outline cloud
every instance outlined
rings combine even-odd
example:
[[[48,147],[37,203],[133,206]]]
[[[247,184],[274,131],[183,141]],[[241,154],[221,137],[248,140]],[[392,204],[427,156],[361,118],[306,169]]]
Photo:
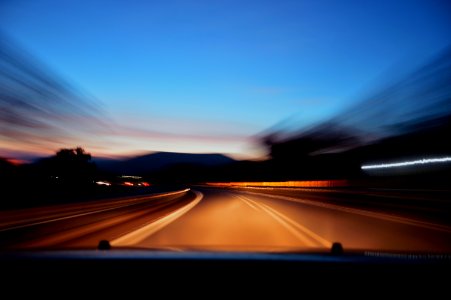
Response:
[[[136,128],[124,126],[117,126],[112,133],[116,137],[124,137],[138,139],[147,139],[170,140],[179,140],[190,141],[207,142],[224,143],[239,142],[248,141],[252,138],[247,135],[233,134],[206,134],[186,133],[182,133],[166,132],[148,129],[140,128]]]

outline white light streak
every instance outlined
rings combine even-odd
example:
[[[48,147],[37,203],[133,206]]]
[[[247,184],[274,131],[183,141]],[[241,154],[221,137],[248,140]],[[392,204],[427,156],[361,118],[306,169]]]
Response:
[[[137,176],[126,175],[122,175],[118,177],[123,178],[127,178],[136,179],[140,179],[143,177]]]
[[[425,159],[425,158],[417,160],[412,161],[408,161],[393,163],[389,163],[370,165],[362,165],[360,168],[364,170],[369,169],[391,168],[392,168],[408,166],[417,165],[431,164],[436,163],[440,163],[451,162],[451,157],[443,157],[441,158],[433,158]]]
[[[96,184],[99,185],[111,186],[111,183],[106,181],[97,181]]]

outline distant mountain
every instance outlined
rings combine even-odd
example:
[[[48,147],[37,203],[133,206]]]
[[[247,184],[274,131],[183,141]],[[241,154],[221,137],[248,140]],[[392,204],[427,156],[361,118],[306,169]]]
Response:
[[[197,154],[183,153],[161,152],[153,153],[122,160],[118,160],[102,158],[94,158],[93,160],[101,170],[118,173],[140,174],[156,172],[174,166],[183,164],[184,165],[196,165],[206,167],[212,167],[225,165],[235,162],[233,159],[222,154]]]

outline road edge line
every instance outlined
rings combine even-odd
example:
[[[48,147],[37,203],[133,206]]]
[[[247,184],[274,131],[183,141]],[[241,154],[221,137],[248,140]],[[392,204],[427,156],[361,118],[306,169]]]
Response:
[[[151,223],[137,229],[109,242],[113,246],[129,246],[134,245],[141,242],[165,227],[176,220],[182,216],[194,207],[201,201],[203,197],[202,193],[197,191],[193,191],[196,195],[195,199],[186,205],[171,213]]]
[[[96,210],[80,213],[78,213],[61,217],[39,221],[32,223],[27,223],[10,227],[0,228],[0,232],[4,232],[38,225],[64,220],[102,212],[108,211],[112,210],[132,206],[140,203],[131,202],[133,203],[129,203],[111,207],[109,208],[104,208]],[[155,198],[163,198],[165,197],[188,192],[191,189],[186,189],[178,191],[164,193],[160,193],[155,195],[145,196],[137,199],[139,200],[147,200]]]
[[[269,194],[247,191],[242,192],[253,195],[257,195],[269,198],[278,199],[284,201],[289,201],[312,206],[320,207],[352,214],[360,215],[397,223],[419,227],[444,232],[451,233],[451,227],[446,225],[432,223],[425,221],[417,220],[406,217],[387,214],[382,212],[371,211],[362,209],[348,207],[339,205],[320,202],[287,196],[281,195],[277,195]]]

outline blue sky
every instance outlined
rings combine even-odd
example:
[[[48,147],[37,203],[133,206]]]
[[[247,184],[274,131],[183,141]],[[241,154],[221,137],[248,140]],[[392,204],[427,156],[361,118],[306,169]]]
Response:
[[[295,119],[298,126],[326,118],[351,105],[358,95],[397,63],[415,63],[436,53],[451,43],[451,11],[447,1],[406,0],[390,1],[211,1],[96,1],[18,0],[0,2],[0,28],[57,73],[97,98],[115,124],[114,134],[108,137],[112,147],[89,144],[87,148],[104,155],[149,151],[206,152],[223,152],[239,157],[258,157],[264,151],[254,144],[254,136],[284,119]]]

